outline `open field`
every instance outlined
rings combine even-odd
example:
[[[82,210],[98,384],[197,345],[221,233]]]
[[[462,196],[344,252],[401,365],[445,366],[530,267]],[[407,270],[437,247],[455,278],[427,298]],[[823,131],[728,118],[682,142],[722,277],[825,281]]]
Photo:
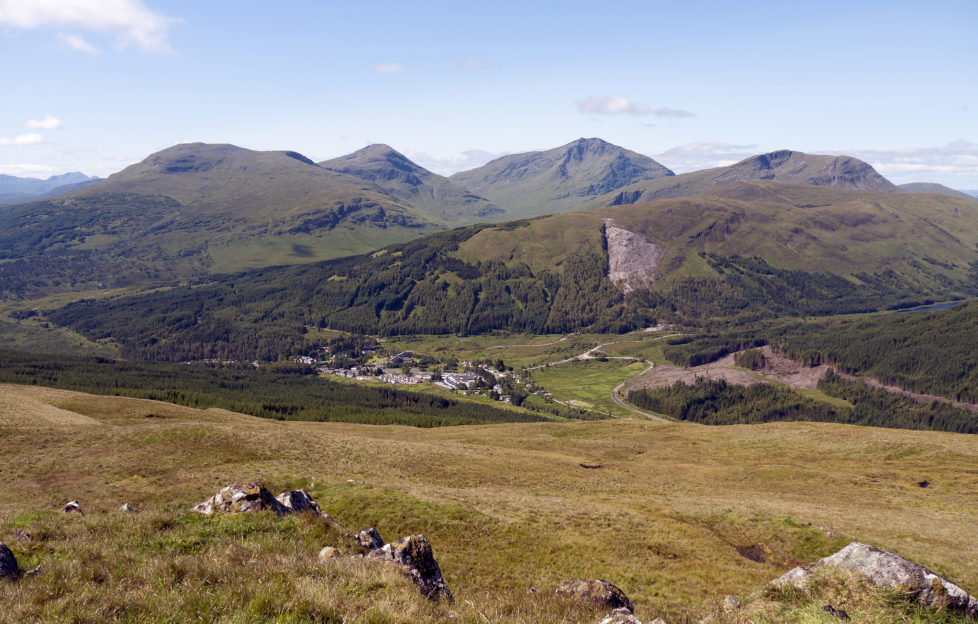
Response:
[[[150,401],[19,386],[1,386],[0,403],[0,539],[12,547],[25,567],[45,565],[40,575],[0,586],[4,621],[303,621],[436,622],[455,614],[460,622],[519,622],[597,622],[599,615],[555,602],[552,588],[572,577],[609,579],[629,594],[643,620],[662,614],[669,622],[695,621],[728,593],[745,596],[791,567],[829,554],[853,538],[886,548],[940,572],[974,593],[978,588],[978,445],[967,435],[803,423],[718,427],[625,420],[456,427],[427,430],[406,427],[269,421],[218,410],[203,411]],[[427,535],[457,600],[454,606],[426,604],[394,575],[350,562],[326,569],[315,564],[317,549],[329,543],[344,547],[336,533],[301,518],[203,519],[187,510],[227,483],[260,480],[275,491],[304,485],[329,513],[352,530],[374,525],[388,541],[413,532]],[[57,514],[63,503],[80,499],[86,518]],[[34,533],[35,542],[19,545],[13,535],[15,527]],[[142,511],[131,518],[114,512],[126,500]],[[768,621],[819,622],[816,605],[810,615]]]
[[[597,411],[611,416],[632,417],[632,413],[614,403],[610,396],[612,389],[626,379],[643,371],[648,366],[644,362],[623,360],[585,360],[566,363],[534,370],[533,374],[535,381],[553,394],[555,398],[581,408]]]

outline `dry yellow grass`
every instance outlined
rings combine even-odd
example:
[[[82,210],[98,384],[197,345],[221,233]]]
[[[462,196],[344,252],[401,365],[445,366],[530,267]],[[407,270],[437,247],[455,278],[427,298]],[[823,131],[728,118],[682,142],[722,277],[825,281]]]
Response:
[[[388,541],[409,533],[426,533],[457,600],[455,611],[461,621],[481,621],[480,610],[494,622],[578,621],[592,612],[556,607],[549,597],[556,585],[573,577],[609,579],[629,594],[643,620],[662,614],[673,622],[702,615],[726,594],[747,595],[793,566],[834,552],[851,538],[881,546],[934,569],[973,592],[978,591],[978,448],[974,436],[803,423],[718,427],[625,420],[460,427],[431,430],[332,423],[275,422],[216,410],[201,411],[157,402],[0,385],[0,537],[31,565],[42,562],[67,575],[74,531],[113,539],[100,522],[119,522],[114,511],[126,500],[142,511],[134,526],[152,534],[154,514],[171,515],[179,529],[173,536],[195,535],[209,526],[191,518],[187,508],[233,481],[260,480],[274,489],[305,486],[326,510],[352,529],[375,525]],[[327,604],[340,575],[311,566],[317,548],[338,536],[306,529],[296,520],[287,541],[303,546],[280,552],[274,536],[247,538],[285,561],[306,561],[276,585],[289,596],[301,591],[326,592],[310,605]],[[396,605],[414,599],[391,580],[380,583],[392,592],[390,610],[351,618],[377,597],[361,572],[351,573],[353,598],[337,603],[337,621],[437,621],[448,614],[440,607]],[[12,534],[17,526],[61,537],[19,551]],[[77,585],[75,594],[61,597],[62,613],[80,613],[97,602]],[[26,584],[0,584],[1,600],[38,600]],[[79,499],[88,516],[80,523],[54,512],[70,499]],[[199,539],[203,553],[237,548],[226,534]],[[150,557],[134,583],[145,594],[162,559]],[[210,578],[214,564],[197,562],[183,560],[189,579]],[[262,621],[228,610],[225,621]],[[97,552],[95,546],[79,537],[78,550]],[[112,615],[106,621],[153,621]],[[527,593],[534,586],[546,600]]]

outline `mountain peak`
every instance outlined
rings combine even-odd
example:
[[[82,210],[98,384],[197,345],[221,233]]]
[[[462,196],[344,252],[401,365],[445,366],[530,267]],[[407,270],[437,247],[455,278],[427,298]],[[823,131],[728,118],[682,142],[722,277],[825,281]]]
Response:
[[[565,145],[549,150],[503,156],[479,168],[455,174],[451,179],[498,204],[510,208],[512,218],[575,210],[597,196],[636,182],[674,175],[671,171],[651,158],[615,145],[598,138],[580,138]]]
[[[895,192],[899,189],[867,163],[858,159],[848,156],[808,154],[803,152],[784,149],[750,157],[731,166],[713,178],[717,184],[746,179],[777,179],[781,181],[816,186],[827,186],[857,190]]]

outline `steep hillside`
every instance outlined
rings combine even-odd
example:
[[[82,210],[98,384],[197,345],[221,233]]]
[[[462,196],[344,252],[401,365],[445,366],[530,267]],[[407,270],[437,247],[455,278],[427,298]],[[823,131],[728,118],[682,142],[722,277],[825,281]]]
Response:
[[[941,184],[931,183],[909,183],[899,185],[899,188],[907,192],[920,193],[941,193],[975,201],[978,200],[975,196],[966,192],[956,190]]]
[[[578,140],[551,150],[510,155],[499,158],[481,167],[452,175],[450,180],[504,208],[509,219],[565,212],[578,209],[589,200],[640,181],[673,176],[671,171],[650,158],[595,138]]]
[[[318,163],[325,169],[351,175],[374,184],[405,204],[449,222],[462,224],[493,220],[504,211],[487,200],[464,189],[444,177],[433,173],[421,167],[387,145],[375,144],[341,157]]]
[[[592,205],[617,205],[652,201],[658,199],[693,196],[711,192],[714,188],[733,182],[745,180],[773,180],[787,183],[879,192],[898,192],[898,188],[879,174],[867,163],[851,157],[807,154],[788,150],[774,152],[753,156],[730,166],[685,173],[674,177],[638,182],[601,198]]]
[[[717,189],[718,196],[667,200],[446,232],[367,255],[305,266],[273,268],[225,277],[208,284],[131,297],[81,302],[47,312],[45,319],[99,341],[118,341],[125,357],[171,360],[286,356],[305,345],[307,326],[373,334],[471,334],[500,329],[534,333],[558,333],[587,329],[617,333],[650,325],[659,320],[688,323],[747,323],[766,318],[859,312],[978,295],[978,204],[941,194],[873,193],[768,182],[740,182]],[[609,279],[609,249],[618,267],[651,271],[616,284]],[[628,253],[647,253],[653,244],[658,263],[628,263]],[[605,236],[608,222],[617,230],[613,240]]]
[[[157,153],[101,182],[47,200],[11,207],[0,213],[0,258],[10,260],[0,268],[0,290],[7,296],[35,296],[49,291],[140,285],[250,267],[311,261],[353,254],[447,227],[442,220],[398,200],[370,182],[323,168],[295,152],[258,152],[229,145],[182,144]]]

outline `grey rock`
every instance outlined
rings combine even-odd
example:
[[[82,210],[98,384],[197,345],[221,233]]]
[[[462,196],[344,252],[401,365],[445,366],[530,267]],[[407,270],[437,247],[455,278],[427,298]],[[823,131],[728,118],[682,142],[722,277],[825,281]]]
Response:
[[[643,624],[641,620],[634,615],[629,609],[623,607],[614,610],[607,616],[601,620],[599,624]]]
[[[232,513],[246,513],[270,510],[282,515],[289,513],[289,509],[275,498],[267,488],[260,484],[251,483],[229,485],[223,488],[211,498],[195,506],[192,510],[209,515],[217,511]]]
[[[16,558],[11,550],[4,544],[0,541],[0,578],[8,577],[11,578],[19,576],[20,572],[19,566]]]
[[[384,547],[385,543],[375,528],[371,527],[363,530],[354,538],[360,546],[368,550],[373,551]]]
[[[312,499],[304,489],[298,490],[291,490],[281,493],[275,499],[291,512],[299,512],[310,511],[320,516],[324,513],[316,501]]]
[[[815,570],[825,566],[833,566],[853,571],[873,584],[908,595],[921,604],[932,608],[962,611],[968,616],[978,616],[978,600],[957,585],[926,568],[889,552],[854,541],[835,554],[805,567],[794,568],[773,582],[777,585],[790,585],[803,590]]]
[[[326,563],[332,560],[340,558],[342,556],[338,549],[330,546],[325,546],[319,553],[318,558],[321,563]]]
[[[723,611],[729,613],[740,609],[741,605],[741,600],[739,596],[731,595],[727,595],[724,599],[722,606]]]
[[[591,580],[574,579],[556,589],[557,595],[574,596],[596,605],[613,609],[625,608],[630,612],[634,611],[633,605],[622,590],[609,582],[601,579]]]
[[[85,515],[81,508],[79,501],[69,501],[63,508],[61,513],[76,513],[82,516]]]
[[[847,612],[841,609],[838,609],[829,604],[822,607],[823,611],[828,613],[834,617],[841,620],[847,621],[851,620],[851,619]]]
[[[130,513],[136,513],[137,510],[131,506],[127,501],[126,503],[125,503],[121,506],[119,510],[123,512]]]
[[[368,558],[394,561],[401,565],[407,575],[415,584],[423,595],[432,600],[446,599],[449,603],[454,601],[453,596],[443,577],[439,566],[433,555],[429,540],[423,535],[418,534],[404,537],[397,541],[386,545],[368,554]]]

